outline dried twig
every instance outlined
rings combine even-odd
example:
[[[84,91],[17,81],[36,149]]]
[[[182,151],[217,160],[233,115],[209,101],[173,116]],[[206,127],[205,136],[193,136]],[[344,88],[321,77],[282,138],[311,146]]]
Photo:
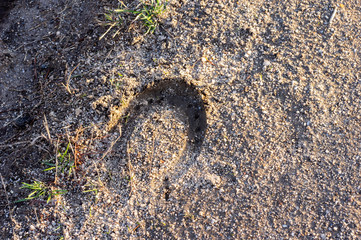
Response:
[[[331,26],[332,22],[334,19],[337,12],[337,5],[334,9],[334,10],[330,18],[329,22],[329,26]]]
[[[47,138],[43,135],[40,135],[36,137],[31,141],[21,141],[10,144],[4,144],[0,145],[0,148],[4,148],[13,147],[19,145],[31,143],[28,145],[32,146],[35,145],[36,141],[41,138]]]
[[[48,140],[51,144],[52,141],[49,128],[46,116],[45,115],[44,113],[44,126],[47,132],[48,136]]]
[[[116,143],[117,143],[120,138],[120,135],[116,140],[112,142],[110,146],[107,150],[103,155],[100,160],[101,161],[111,152],[113,147],[115,144]]]
[[[1,173],[0,172],[0,176],[2,184],[4,191],[4,193],[6,197],[7,205],[9,212],[10,218],[12,222],[14,221],[13,218],[12,211],[10,207],[10,202],[8,198],[6,187],[6,186]],[[14,228],[12,228],[13,234],[14,236]]]
[[[136,227],[132,230],[132,233],[134,233],[140,226],[139,222]]]
[[[63,84],[67,91],[71,94],[72,94],[72,92],[70,88],[70,80],[73,73],[80,64],[79,62],[71,71],[68,76],[67,80],[66,85]]]
[[[58,180],[58,156],[57,152],[58,153],[59,144],[59,140],[58,138],[56,145],[56,152],[55,156],[56,154],[55,159],[56,163],[55,168],[55,178],[54,183],[57,184]]]
[[[10,144],[6,144],[0,145],[0,148],[4,148],[13,147],[18,145],[30,143],[30,141],[19,141],[21,142],[17,142]]]

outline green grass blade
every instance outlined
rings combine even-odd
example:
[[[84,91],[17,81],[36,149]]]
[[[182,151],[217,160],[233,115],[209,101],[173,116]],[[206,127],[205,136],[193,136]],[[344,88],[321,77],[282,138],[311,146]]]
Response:
[[[14,203],[18,203],[28,201],[31,199],[24,198],[22,199],[21,199],[14,201]]]
[[[69,142],[65,151],[62,155],[61,158],[62,161],[66,155],[68,151],[70,146],[70,142]]]
[[[48,168],[43,170],[44,171],[49,171],[55,169],[57,167],[52,167]]]
[[[34,191],[33,192],[29,194],[27,198],[28,198],[32,199],[30,198],[39,191],[36,190]]]

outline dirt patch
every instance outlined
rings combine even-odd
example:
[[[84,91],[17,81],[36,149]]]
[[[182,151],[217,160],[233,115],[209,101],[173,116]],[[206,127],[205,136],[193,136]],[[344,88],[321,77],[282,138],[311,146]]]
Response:
[[[125,112],[125,115],[130,117],[125,119],[127,130],[124,130],[124,135],[120,138],[124,139],[128,139],[127,135],[131,134],[133,129],[131,123],[138,118],[138,113],[149,111],[149,108],[159,104],[161,105],[166,103],[182,112],[187,116],[186,122],[189,126],[188,131],[189,144],[199,147],[202,145],[203,140],[206,129],[206,116],[205,107],[201,96],[199,92],[197,92],[194,86],[189,85],[181,80],[173,80],[163,79],[157,83],[153,83],[152,86],[147,87],[142,91],[130,105],[129,110]]]
[[[164,233],[170,234],[169,230],[161,225],[162,221],[175,219],[174,212],[177,206],[179,192],[189,168],[197,164],[197,160],[206,131],[206,116],[205,107],[201,96],[194,86],[188,84],[181,80],[173,80],[165,79],[145,88],[130,104],[124,116],[129,116],[122,120],[124,126],[121,130],[122,134],[118,142],[114,145],[112,153],[107,159],[107,168],[112,176],[108,186],[123,197],[124,206],[132,205],[131,210],[124,208],[124,214],[150,227],[147,231],[147,235],[151,237],[161,237]],[[169,210],[173,213],[163,217],[153,217]],[[139,204],[149,205],[147,209],[138,208]],[[158,209],[161,201],[164,205],[162,210]],[[124,159],[128,159],[128,163],[124,163]]]
[[[0,42],[0,165],[2,183],[0,203],[1,239],[71,239],[164,238],[187,239],[203,238],[230,239],[278,238],[297,239],[356,239],[360,237],[360,185],[361,47],[361,12],[357,1],[337,3],[328,1],[288,1],[284,3],[273,1],[169,1],[166,11],[159,18],[160,25],[153,35],[144,36],[145,28],[130,14],[122,14],[122,24],[111,29],[104,39],[98,40],[111,25],[104,25],[106,10],[125,7],[117,1],[92,1],[34,0],[15,4],[6,17],[1,17]],[[34,181],[41,181],[51,190],[64,189],[67,193],[52,197],[49,202],[44,198],[15,203],[32,192],[18,187]],[[141,7],[141,1],[123,1],[130,10]]]
[[[8,13],[13,7],[15,4],[15,0],[5,0],[0,3],[0,23],[7,17]]]

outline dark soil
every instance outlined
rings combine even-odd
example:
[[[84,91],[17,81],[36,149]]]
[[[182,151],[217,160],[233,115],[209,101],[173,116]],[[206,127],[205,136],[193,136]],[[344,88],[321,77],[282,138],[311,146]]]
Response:
[[[4,1],[0,2],[0,23],[2,23],[3,19],[5,19],[7,17],[8,13],[12,8],[15,4],[15,0],[2,0]]]

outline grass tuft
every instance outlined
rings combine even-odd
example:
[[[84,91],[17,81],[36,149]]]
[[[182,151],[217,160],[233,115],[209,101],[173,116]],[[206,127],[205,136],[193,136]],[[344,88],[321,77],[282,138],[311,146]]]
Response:
[[[58,170],[62,173],[68,173],[68,176],[70,176],[75,167],[75,162],[76,161],[72,160],[72,156],[70,152],[69,153],[70,141],[67,146],[65,151],[62,154],[60,151],[58,152],[57,161],[55,160],[51,160],[45,161],[42,163],[48,167],[42,171],[44,171]]]
[[[34,199],[39,198],[45,197],[47,199],[47,203],[49,203],[51,199],[55,196],[59,195],[64,194],[68,191],[60,189],[54,189],[50,186],[47,185],[43,182],[39,181],[35,181],[32,183],[25,183],[23,182],[21,187],[19,188],[22,189],[28,189],[33,191],[26,197],[26,198],[18,200],[15,202],[22,202]]]
[[[146,29],[145,35],[149,34],[153,34],[157,28],[159,24],[159,17],[166,9],[167,1],[155,0],[148,1],[143,1],[140,9],[134,10],[128,9],[124,4],[124,8],[121,8],[110,11],[109,14],[105,14],[105,16],[107,23],[110,27],[108,29],[99,39],[100,40],[114,27],[122,23],[123,19],[120,15],[124,13],[131,14],[135,17],[133,22],[138,20],[142,21],[143,25]],[[112,36],[114,37],[118,32]]]

